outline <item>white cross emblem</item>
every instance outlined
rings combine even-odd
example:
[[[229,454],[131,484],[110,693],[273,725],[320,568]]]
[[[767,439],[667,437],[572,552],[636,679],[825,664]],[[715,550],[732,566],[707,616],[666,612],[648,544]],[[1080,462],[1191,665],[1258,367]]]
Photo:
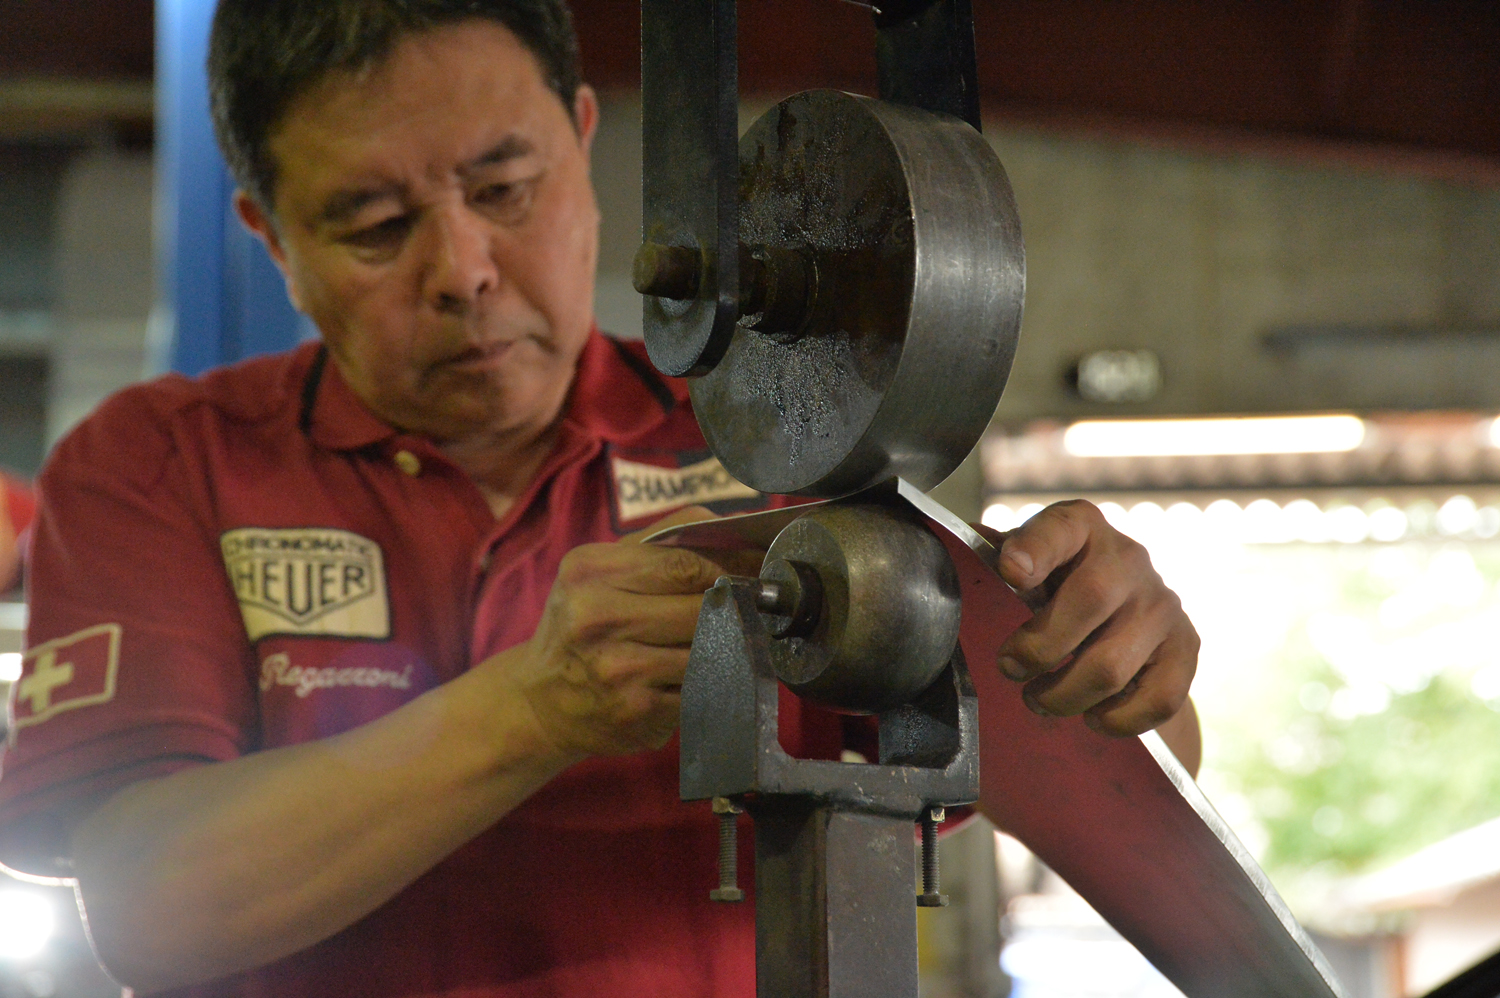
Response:
[[[18,729],[43,722],[63,711],[104,703],[114,698],[122,633],[121,625],[110,623],[94,626],[32,648],[25,654],[21,679],[13,686],[13,698],[10,705],[12,738]]]
[[[74,665],[70,662],[57,663],[56,649],[50,649],[37,657],[35,668],[31,675],[20,681],[17,694],[17,701],[29,701],[32,715],[42,714],[50,710],[52,693],[55,688],[72,683],[74,676]]]

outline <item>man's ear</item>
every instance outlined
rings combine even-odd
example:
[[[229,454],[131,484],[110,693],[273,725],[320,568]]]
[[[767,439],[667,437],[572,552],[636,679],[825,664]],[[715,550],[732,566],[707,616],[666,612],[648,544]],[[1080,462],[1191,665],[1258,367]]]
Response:
[[[264,243],[270,256],[282,274],[292,305],[299,311],[303,311],[297,287],[290,270],[285,249],[273,221],[257,202],[242,189],[237,189],[233,197],[234,211],[244,226]]]
[[[580,84],[575,94],[573,116],[576,128],[585,153],[589,153],[599,120],[599,105],[596,93],[588,84]]]

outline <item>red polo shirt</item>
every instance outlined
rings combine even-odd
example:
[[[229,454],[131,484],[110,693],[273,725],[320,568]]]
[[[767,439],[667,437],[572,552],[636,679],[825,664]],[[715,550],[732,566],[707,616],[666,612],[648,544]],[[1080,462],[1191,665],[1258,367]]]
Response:
[[[139,778],[327,736],[372,720],[532,634],[564,553],[581,544],[613,539],[681,505],[704,501],[724,512],[765,503],[726,477],[703,445],[682,384],[655,375],[640,348],[593,335],[582,355],[555,451],[521,500],[499,523],[473,483],[424,439],[395,432],[363,408],[317,344],[190,379],[170,376],[116,395],[58,446],[43,475],[32,566],[30,648],[12,698],[12,727],[0,782],[0,849],[39,872],[64,872],[68,827],[112,792]],[[198,995],[355,996],[752,995],[755,987],[752,908],[707,901],[715,877],[716,829],[706,806],[678,802],[676,741],[661,751],[576,765],[369,917],[319,945],[267,967],[183,992]],[[791,752],[837,758],[840,724],[791,702]]]

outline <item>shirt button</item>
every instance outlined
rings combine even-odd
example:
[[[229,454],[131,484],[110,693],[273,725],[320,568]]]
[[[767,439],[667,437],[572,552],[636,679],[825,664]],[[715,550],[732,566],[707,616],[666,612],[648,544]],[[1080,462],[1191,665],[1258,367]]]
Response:
[[[408,450],[403,449],[394,454],[394,462],[400,471],[410,477],[417,477],[421,471],[421,461],[417,456]]]

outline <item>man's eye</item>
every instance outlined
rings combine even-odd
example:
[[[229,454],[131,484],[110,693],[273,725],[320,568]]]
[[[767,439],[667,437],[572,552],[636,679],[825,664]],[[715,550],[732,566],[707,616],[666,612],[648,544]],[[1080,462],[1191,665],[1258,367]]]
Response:
[[[394,247],[404,240],[411,227],[411,221],[407,215],[396,215],[370,226],[355,230],[342,237],[340,241],[359,249],[386,249]]]
[[[473,202],[483,210],[498,216],[501,221],[512,222],[517,221],[525,215],[531,205],[534,189],[534,181],[527,180],[518,182],[490,184],[479,188],[472,196]]]

